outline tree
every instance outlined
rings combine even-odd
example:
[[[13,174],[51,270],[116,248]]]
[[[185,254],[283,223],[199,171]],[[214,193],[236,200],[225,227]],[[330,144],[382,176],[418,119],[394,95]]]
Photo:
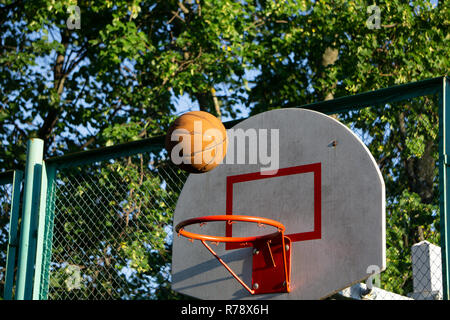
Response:
[[[9,169],[23,166],[26,142],[31,136],[44,139],[46,156],[70,152],[163,134],[175,111],[176,101],[185,94],[202,109],[220,115],[236,118],[245,107],[253,114],[274,108],[298,106],[308,103],[447,74],[449,68],[448,1],[378,1],[380,28],[369,28],[367,22],[376,11],[367,11],[371,3],[364,1],[271,1],[265,0],[243,1],[220,0],[162,1],[65,1],[43,0],[35,1],[9,0],[0,5],[0,115],[1,127],[0,167]],[[423,238],[438,242],[437,180],[435,166],[437,159],[437,116],[435,96],[398,105],[392,105],[341,115],[340,119],[366,134],[369,147],[382,168],[387,187],[388,217],[398,228],[388,229],[389,259],[401,261],[413,243]],[[72,4],[80,8],[80,29],[68,29],[74,21]],[[410,290],[410,276],[406,277],[394,290],[402,293]],[[408,272],[400,262],[396,264],[399,273]],[[163,244],[165,238],[162,234],[159,238]]]
[[[380,24],[379,29],[366,28],[366,21],[373,12],[366,13],[369,4],[362,1],[348,2],[327,1],[310,3],[303,8],[306,15],[290,16],[289,27],[274,29],[268,26],[261,44],[268,50],[261,57],[261,72],[252,91],[250,100],[253,104],[252,112],[256,113],[274,107],[290,107],[334,97],[342,96],[443,75],[449,71],[449,34],[445,31],[448,25],[449,4],[443,1],[434,5],[428,1],[378,1]],[[382,275],[387,289],[404,294],[412,291],[410,263],[410,246],[424,239],[439,244],[438,182],[436,164],[438,160],[438,120],[437,97],[426,97],[421,99],[354,112],[340,116],[341,120],[364,133],[370,149],[382,170],[385,179],[388,209],[387,226],[388,261],[393,265]]]
[[[234,74],[244,74],[241,62],[230,54],[228,42],[236,42],[245,28],[234,22],[235,16],[245,14],[239,12],[242,4],[214,2],[185,4],[177,1],[152,2],[108,1],[7,1],[0,9],[1,35],[1,97],[0,112],[2,145],[0,166],[10,169],[24,166],[26,140],[37,136],[45,141],[45,156],[49,156],[163,134],[175,108],[173,98],[188,93],[199,102],[202,109],[218,114],[232,113],[232,104],[219,106],[214,86],[222,82],[239,84]],[[158,253],[143,258],[153,259],[152,272],[142,267],[140,273],[150,272],[163,289],[168,277],[161,277],[161,271],[167,263],[166,231],[147,225],[147,239],[157,239],[152,248]],[[85,232],[96,230],[102,235],[104,230],[96,229],[96,222],[86,216],[85,208],[69,207],[61,202],[59,209],[63,210],[66,223],[55,222],[55,233],[64,232],[68,239],[81,230],[72,226],[82,219]],[[82,190],[94,186],[100,188],[95,192],[108,194],[112,188],[95,180],[87,184],[75,184]],[[119,166],[132,177],[141,177],[138,169],[125,161]],[[99,252],[102,242],[90,241],[82,248],[82,252]],[[168,222],[172,216],[164,217],[161,211],[150,212],[143,210],[142,214]],[[139,253],[139,249],[133,242],[124,244],[121,253],[128,247],[129,257]],[[70,16],[75,10],[72,5],[78,5],[81,20],[77,29],[76,17]],[[111,178],[119,168],[108,166],[105,175]],[[93,166],[83,173],[89,176],[99,173]],[[157,192],[161,182],[152,182],[150,192]],[[118,196],[128,198],[133,190],[129,187]],[[62,199],[68,194],[62,191],[56,196]],[[60,175],[62,185],[71,183]],[[107,290],[111,280],[100,284]],[[76,261],[79,254],[72,252],[72,256]],[[58,248],[56,243],[53,252],[58,253]],[[161,296],[157,290],[153,297]],[[118,208],[129,210],[121,204]]]

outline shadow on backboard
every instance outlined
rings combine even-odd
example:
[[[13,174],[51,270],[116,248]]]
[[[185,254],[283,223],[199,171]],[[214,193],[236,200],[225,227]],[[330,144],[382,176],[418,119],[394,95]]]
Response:
[[[173,288],[182,293],[190,295],[190,290],[199,291],[204,286],[213,284],[222,285],[216,290],[232,290],[235,297],[240,298],[246,297],[248,293],[232,276],[218,260],[211,255],[211,259],[187,268],[172,274]],[[244,248],[235,250],[228,251],[224,254],[219,254],[220,258],[248,285],[251,286],[252,260],[252,248]],[[198,250],[207,250],[201,246]],[[228,283],[225,289],[225,283]],[[233,285],[229,285],[231,282]]]

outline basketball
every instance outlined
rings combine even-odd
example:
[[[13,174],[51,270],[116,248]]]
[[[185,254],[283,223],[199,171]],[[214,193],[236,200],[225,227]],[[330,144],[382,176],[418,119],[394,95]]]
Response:
[[[225,156],[227,148],[228,139],[225,127],[219,119],[210,113],[202,111],[192,111],[182,115],[173,122],[169,128],[165,140],[165,146],[171,160],[175,165],[184,170],[191,173],[202,173],[210,171],[220,164]]]

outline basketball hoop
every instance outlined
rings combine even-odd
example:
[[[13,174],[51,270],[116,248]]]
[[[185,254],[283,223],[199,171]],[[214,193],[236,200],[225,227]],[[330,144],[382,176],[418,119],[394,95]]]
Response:
[[[290,245],[291,241],[288,237],[284,236],[285,226],[279,222],[271,219],[259,217],[242,215],[217,215],[215,216],[207,216],[189,219],[181,222],[175,228],[176,233],[192,240],[200,240],[202,243],[210,252],[230,273],[250,294],[273,293],[290,291]],[[245,284],[236,274],[211,248],[205,241],[216,243],[241,243],[243,247],[248,246],[254,247],[253,254],[252,280],[252,288]],[[202,225],[209,222],[216,222],[219,221],[226,221],[226,223],[245,222],[256,223],[260,226],[267,225],[277,228],[277,232],[259,236],[237,237],[210,236],[186,231],[184,228],[189,225],[198,224]]]

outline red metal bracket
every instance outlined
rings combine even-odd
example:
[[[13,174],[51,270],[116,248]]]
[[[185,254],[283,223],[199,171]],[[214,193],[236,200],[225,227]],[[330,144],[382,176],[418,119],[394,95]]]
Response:
[[[291,241],[288,237],[280,235],[280,236],[271,240],[266,240],[254,242],[252,276],[252,287],[254,294],[277,293],[284,293],[290,291],[291,255]]]

